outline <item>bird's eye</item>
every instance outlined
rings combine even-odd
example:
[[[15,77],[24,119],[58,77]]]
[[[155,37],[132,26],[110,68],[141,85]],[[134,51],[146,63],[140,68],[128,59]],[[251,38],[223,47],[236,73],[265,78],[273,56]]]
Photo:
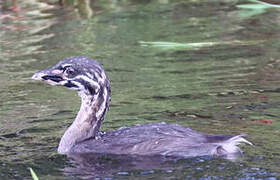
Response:
[[[67,75],[74,75],[75,72],[73,68],[71,67],[66,67],[64,71]]]

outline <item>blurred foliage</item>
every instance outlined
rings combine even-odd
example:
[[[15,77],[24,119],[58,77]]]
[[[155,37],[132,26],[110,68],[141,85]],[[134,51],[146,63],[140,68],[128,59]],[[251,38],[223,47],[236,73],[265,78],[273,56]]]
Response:
[[[235,6],[240,9],[239,16],[243,18],[249,18],[253,16],[265,13],[269,8],[280,8],[280,5],[276,4],[272,4],[268,2],[265,2],[257,0],[247,0],[253,3],[249,4],[240,4]]]
[[[256,44],[262,42],[260,41],[243,41],[245,42],[239,41],[231,41],[225,42],[227,41],[219,42],[206,42],[188,43],[169,42],[153,42],[139,41],[139,44],[144,47],[154,47],[159,48],[162,50],[198,50],[204,47],[209,47],[223,45],[242,46],[247,45],[251,45]]]

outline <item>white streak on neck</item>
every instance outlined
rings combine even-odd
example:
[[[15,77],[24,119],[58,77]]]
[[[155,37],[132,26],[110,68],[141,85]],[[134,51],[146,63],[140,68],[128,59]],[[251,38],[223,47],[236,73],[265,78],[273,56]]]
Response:
[[[100,119],[102,115],[105,110],[106,106],[107,96],[108,93],[106,88],[104,88],[103,93],[102,97],[103,95],[103,102],[101,104],[99,109],[96,113],[96,117],[99,119]]]

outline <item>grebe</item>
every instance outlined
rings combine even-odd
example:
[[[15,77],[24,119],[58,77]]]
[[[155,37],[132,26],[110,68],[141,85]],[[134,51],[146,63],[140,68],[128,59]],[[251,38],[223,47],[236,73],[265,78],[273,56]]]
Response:
[[[243,152],[236,146],[242,143],[252,144],[244,138],[245,134],[235,135],[214,135],[202,133],[180,125],[163,123],[156,123],[137,125],[129,128],[125,127],[113,131],[109,131],[105,133],[100,133],[100,127],[104,119],[104,117],[109,107],[111,96],[110,82],[101,65],[96,61],[87,57],[69,57],[54,66],[40,71],[33,75],[32,79],[46,82],[52,85],[61,85],[73,90],[76,90],[81,98],[81,107],[74,121],[61,138],[58,149],[58,153],[62,154],[85,153],[93,153],[131,155],[158,155],[182,157],[191,157],[208,155],[221,156],[225,157],[230,155],[239,154]]]

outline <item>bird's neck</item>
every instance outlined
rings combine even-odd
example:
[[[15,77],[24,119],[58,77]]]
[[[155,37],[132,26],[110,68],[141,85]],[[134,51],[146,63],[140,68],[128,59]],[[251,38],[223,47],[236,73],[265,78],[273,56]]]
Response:
[[[58,151],[59,153],[64,154],[71,152],[71,149],[77,144],[89,139],[94,138],[96,137],[97,133],[98,133],[103,120],[104,120],[104,116],[107,110],[106,97],[101,96],[103,95],[98,95],[90,96],[83,94],[79,94],[81,97],[82,101],[80,109],[74,121],[64,134],[59,144]]]

